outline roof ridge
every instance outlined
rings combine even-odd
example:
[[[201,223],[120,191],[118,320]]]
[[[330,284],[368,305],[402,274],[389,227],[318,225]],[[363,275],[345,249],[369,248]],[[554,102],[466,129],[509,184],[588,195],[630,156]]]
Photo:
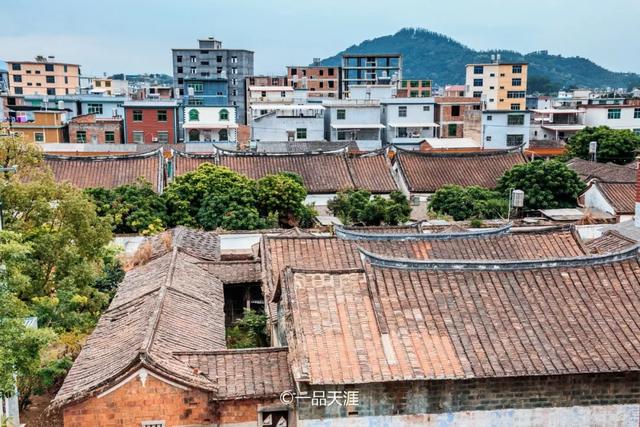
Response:
[[[171,353],[175,356],[194,355],[208,355],[231,354],[249,354],[260,353],[281,352],[288,351],[288,346],[279,346],[277,347],[256,347],[252,348],[232,349],[209,350],[201,351],[181,351]]]
[[[130,160],[151,157],[163,151],[162,145],[156,149],[141,153],[134,153],[111,155],[80,156],[52,154],[50,153],[44,153],[44,160],[54,160],[66,161],[70,160],[85,161],[96,161],[119,160]]]
[[[522,146],[515,147],[511,149],[490,150],[462,152],[436,152],[426,151],[408,150],[392,144],[398,155],[402,154],[411,155],[418,157],[448,157],[452,158],[461,157],[466,158],[500,156],[505,156],[511,154],[519,154],[526,159],[526,158],[522,152]]]
[[[440,233],[399,233],[395,234],[391,233],[364,233],[345,229],[337,224],[334,228],[336,236],[343,240],[446,240],[473,237],[481,237],[494,236],[509,233],[513,224],[510,222],[498,228],[492,228],[475,231]]]
[[[575,257],[562,257],[547,259],[507,260],[468,260],[446,259],[431,259],[427,260],[389,257],[371,252],[361,247],[357,248],[363,258],[363,261],[377,267],[416,270],[458,271],[463,270],[500,271],[522,270],[546,268],[592,266],[615,262],[638,257],[638,252],[640,248],[640,242],[621,251],[598,255],[586,255]]]

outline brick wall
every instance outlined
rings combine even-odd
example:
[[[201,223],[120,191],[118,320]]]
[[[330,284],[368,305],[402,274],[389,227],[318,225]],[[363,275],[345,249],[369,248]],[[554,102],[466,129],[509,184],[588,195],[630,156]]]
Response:
[[[77,131],[84,131],[86,135],[85,143],[91,143],[94,141],[93,137],[96,136],[96,143],[102,144],[106,143],[105,138],[105,132],[113,132],[114,136],[114,141],[109,143],[119,144],[123,143],[122,128],[122,121],[109,119],[105,120],[96,120],[95,115],[86,115],[74,118],[69,124],[69,141],[72,143],[79,143],[77,136]]]
[[[467,411],[482,411],[508,409],[527,409],[549,407],[561,407],[607,405],[627,405],[640,403],[640,372],[629,374],[587,375],[519,378],[514,379],[414,382],[361,385],[352,386],[350,390],[359,390],[359,404],[357,408],[357,417],[398,415],[451,413]],[[315,419],[337,417],[347,417],[348,408],[336,405],[323,407],[311,405],[307,399],[296,408],[299,419]],[[324,390],[339,390],[339,387],[329,387]],[[307,391],[312,395],[312,390]]]
[[[260,400],[259,399],[249,400],[235,400],[218,402],[216,412],[219,418],[218,419],[221,425],[230,425],[235,424],[257,422],[259,409],[264,406],[277,405],[282,405],[278,397],[274,399]]]
[[[134,132],[143,132],[145,144],[160,142],[153,139],[158,137],[158,132],[167,132],[168,138],[168,143],[176,143],[176,112],[175,108],[169,107],[159,107],[155,108],[147,108],[129,107],[125,108],[126,133],[125,137],[126,143],[134,143]],[[163,110],[167,112],[167,121],[158,121],[158,110]],[[133,121],[133,115],[134,111],[142,111],[142,121]]]
[[[164,420],[166,427],[171,427],[187,425],[192,426],[208,426],[214,423],[214,415],[212,409],[209,405],[209,397],[207,393],[196,390],[183,390],[159,380],[149,375],[144,386],[140,380],[136,377],[124,385],[101,398],[93,397],[74,405],[66,407],[63,412],[64,422],[64,427],[140,427],[143,421],[158,420]]]

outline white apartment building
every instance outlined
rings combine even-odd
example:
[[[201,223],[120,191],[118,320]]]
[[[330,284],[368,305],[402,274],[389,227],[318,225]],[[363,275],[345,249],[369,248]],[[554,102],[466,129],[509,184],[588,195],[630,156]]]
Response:
[[[428,138],[435,138],[438,134],[437,129],[439,125],[435,123],[434,116],[435,103],[434,98],[394,98],[392,99],[386,99],[381,101],[381,121],[385,128],[383,135],[383,141],[387,144],[394,144],[406,149],[418,149],[421,142]]]
[[[507,149],[521,146],[528,147],[530,138],[530,120],[531,113],[528,111],[501,111],[483,111],[481,117],[482,138],[481,143],[482,148],[487,149]]]
[[[319,104],[252,104],[249,111],[249,123],[251,127],[251,140],[256,141],[271,141],[275,142],[290,141],[319,141],[324,139],[324,118],[325,108]]]
[[[561,108],[547,108],[545,109],[535,109],[531,110],[533,117],[530,129],[530,140],[545,141],[565,141],[579,131],[585,128],[584,121],[585,109]]]
[[[236,119],[236,107],[231,106],[219,107],[187,107],[184,108],[184,122],[183,126],[185,142],[236,142],[238,125]]]
[[[367,100],[358,100],[350,99],[348,100],[332,101],[326,100],[322,102],[325,109],[325,135],[326,139],[332,142],[343,141],[355,141],[359,149],[363,151],[370,151],[378,149],[382,146],[381,134],[385,126],[380,123],[381,111],[380,101],[375,99]]]
[[[640,105],[610,105],[602,104],[594,105],[592,104],[583,106],[584,110],[584,124],[587,126],[607,126],[613,129],[626,129],[631,130],[640,135]]]

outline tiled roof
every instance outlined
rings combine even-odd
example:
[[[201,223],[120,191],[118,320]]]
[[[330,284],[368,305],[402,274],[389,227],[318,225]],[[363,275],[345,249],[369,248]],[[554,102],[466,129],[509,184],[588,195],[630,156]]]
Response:
[[[598,187],[603,195],[612,205],[618,215],[625,214],[635,214],[636,184],[635,183],[601,182],[596,182],[596,187]]]
[[[436,265],[410,266],[399,268],[378,266],[368,257],[364,269],[331,272],[288,269],[285,273],[281,301],[284,309],[292,371],[295,380],[315,384],[352,384],[376,382],[510,377],[524,376],[608,373],[640,370],[640,290],[636,285],[640,276],[640,261],[636,248],[625,253],[589,260],[565,260],[554,265],[547,260],[465,269],[439,269]]]
[[[178,226],[146,239],[141,245],[142,248],[146,244],[150,244],[151,250],[150,258],[154,258],[165,254],[172,251],[174,247],[179,247],[181,251],[190,255],[204,260],[215,261],[219,261],[221,256],[220,251],[220,237],[216,233],[192,229],[182,226]]]
[[[619,233],[619,232],[612,230],[604,232],[600,237],[590,240],[584,245],[589,249],[590,253],[596,254],[614,252],[627,248],[636,244],[636,241]]]
[[[489,152],[477,153],[460,153],[452,154],[413,152],[398,150],[395,158],[407,183],[409,191],[420,193],[431,193],[446,185],[451,184],[463,186],[479,186],[489,188],[495,188],[500,177],[514,166],[525,163],[525,158],[520,151]]]
[[[80,188],[91,188],[95,187],[112,188],[127,184],[131,184],[141,177],[151,183],[153,189],[157,192],[161,192],[163,187],[163,166],[162,147],[151,152],[129,155],[101,156],[64,156],[45,154],[45,164],[50,167],[56,180],[60,182],[65,181],[69,182]]]
[[[342,226],[341,229],[347,231],[347,232],[351,231],[362,234],[410,234],[421,233],[422,231],[421,222],[417,222],[412,224],[392,226]]]
[[[362,264],[358,247],[386,255],[422,259],[478,259],[483,260],[506,259],[542,259],[566,256],[579,256],[587,253],[580,238],[573,229],[553,230],[530,232],[511,232],[493,236],[489,235],[437,240],[428,240],[430,235],[425,235],[425,240],[387,240],[383,239],[359,240],[345,240],[335,237],[288,237],[264,236],[261,245],[261,256],[264,274],[264,290],[267,300],[271,299],[276,292],[276,286],[281,275],[285,268],[314,269],[325,271],[361,268]]]
[[[220,279],[225,285],[230,284],[240,284],[256,282],[260,282],[262,279],[262,274],[261,265],[259,260],[234,260],[232,261],[224,261],[212,263],[203,263],[202,267]]]
[[[261,348],[259,349],[233,350],[226,350],[211,352],[181,353],[176,356],[189,366],[197,370],[217,385],[216,399],[223,399],[253,398],[277,396],[285,391],[294,389],[287,359],[287,348]]]
[[[199,260],[181,252],[176,246],[173,251],[128,272],[109,307],[102,315],[96,327],[73,365],[55,399],[55,404],[64,404],[96,392],[139,367],[146,367],[160,372],[171,380],[208,390],[215,390],[215,385],[207,378],[194,374],[192,370],[173,356],[174,352],[215,350],[225,348],[223,283],[213,275],[197,265]]]
[[[618,182],[636,182],[636,170],[632,167],[607,163],[601,163],[593,162],[577,158],[574,158],[567,162],[567,166],[573,170],[585,181],[593,178],[597,178],[601,181]]]
[[[390,166],[383,153],[358,157],[348,158],[343,154],[297,154],[293,155],[271,154],[249,154],[193,155],[174,150],[175,175],[178,176],[194,170],[203,163],[211,163],[227,167],[252,179],[259,179],[269,174],[274,174],[282,172],[292,172],[298,174],[302,179],[309,194],[335,193],[342,190],[357,188],[365,189],[373,193],[388,193],[398,189],[391,174]]]

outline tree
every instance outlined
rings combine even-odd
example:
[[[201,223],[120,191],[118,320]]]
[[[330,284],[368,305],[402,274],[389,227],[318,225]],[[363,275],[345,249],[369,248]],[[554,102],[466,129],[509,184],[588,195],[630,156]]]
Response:
[[[264,347],[268,345],[267,328],[267,316],[263,313],[259,313],[246,307],[242,318],[237,320],[226,332],[228,348],[247,348]]]
[[[477,186],[462,187],[457,185],[447,185],[437,190],[431,198],[429,205],[430,210],[438,214],[451,216],[454,220],[459,221],[473,219],[492,219],[506,217],[508,208],[508,200],[498,192]]]
[[[113,189],[97,188],[86,189],[85,192],[95,204],[99,216],[109,218],[115,233],[137,233],[145,235],[155,234],[165,229],[168,221],[164,198],[155,192],[149,182],[140,179],[134,183],[123,185]]]
[[[286,172],[274,175],[268,175],[262,178],[257,181],[257,200],[258,208],[263,217],[274,216],[278,218],[279,223],[288,226],[296,226],[309,227],[312,225],[310,221],[316,214],[313,208],[304,204],[307,194],[301,178],[295,174]]]
[[[38,172],[43,170],[43,153],[39,146],[34,142],[25,142],[22,138],[6,136],[0,138],[0,167],[5,168],[16,166],[19,173],[24,176],[32,172]],[[4,173],[3,179],[7,179],[10,174]]]
[[[634,160],[638,149],[640,149],[640,136],[630,130],[616,129],[612,129],[606,126],[601,126],[597,127],[587,127],[569,138],[567,145],[567,153],[569,157],[577,157],[588,160],[590,158],[589,151],[589,145],[591,141],[597,141],[597,161],[604,163],[612,162],[618,164],[625,164]]]
[[[544,161],[539,159],[528,163],[515,166],[500,178],[497,190],[501,192],[507,197],[509,192],[513,189],[523,190],[525,194],[524,202],[527,209],[567,208],[576,206],[578,195],[584,190],[585,185],[574,171],[570,169],[563,163],[557,160]]]
[[[371,193],[365,190],[348,190],[337,194],[335,198],[329,201],[328,206],[329,210],[341,220],[345,224],[380,225],[384,223],[390,225],[396,225],[407,221],[410,218],[411,208],[407,199],[400,191],[393,191],[388,199],[378,195],[372,197]]]

